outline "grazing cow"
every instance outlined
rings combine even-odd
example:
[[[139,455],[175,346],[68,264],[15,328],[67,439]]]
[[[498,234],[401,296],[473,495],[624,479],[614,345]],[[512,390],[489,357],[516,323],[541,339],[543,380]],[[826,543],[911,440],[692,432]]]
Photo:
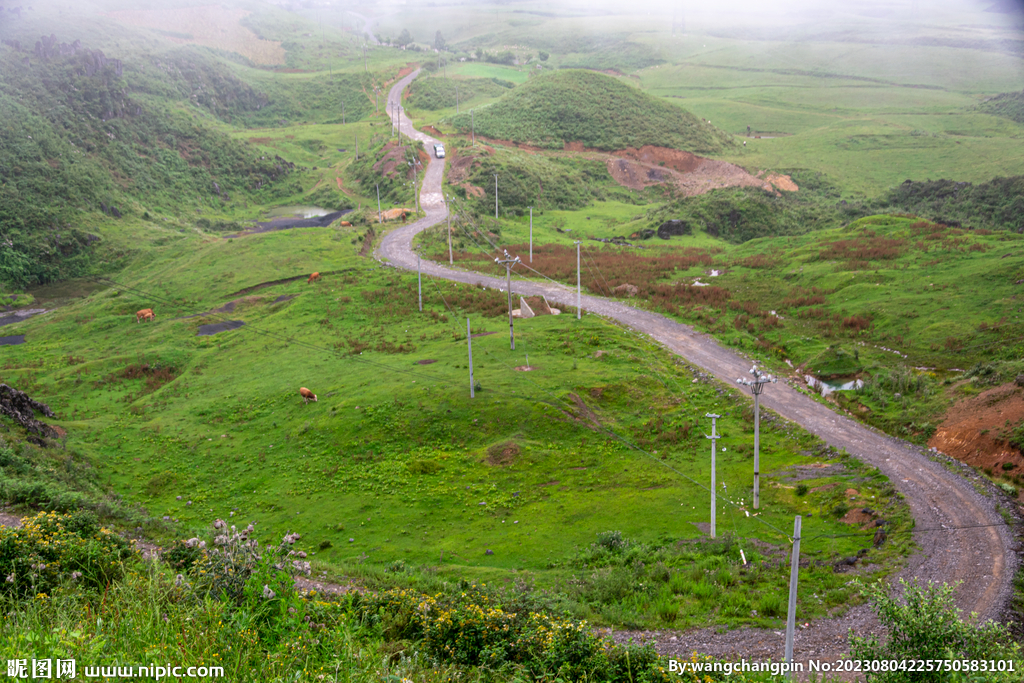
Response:
[[[348,221],[341,221],[340,224],[341,227],[352,227],[352,223]]]
[[[304,400],[307,405],[310,400],[317,402],[317,396],[311,391],[307,388],[301,387],[299,391]]]
[[[321,276],[319,272],[313,272],[309,277],[307,281],[308,284],[319,280]]]
[[[143,309],[137,312],[136,316],[137,318],[137,323],[144,319],[145,319],[151,322],[155,320],[155,315],[152,309],[146,308],[148,309]]]

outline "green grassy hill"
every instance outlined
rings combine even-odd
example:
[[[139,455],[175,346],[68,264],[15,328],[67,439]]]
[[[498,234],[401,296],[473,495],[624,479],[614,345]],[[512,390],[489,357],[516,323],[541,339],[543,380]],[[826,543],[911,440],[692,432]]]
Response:
[[[475,130],[478,135],[554,149],[561,148],[568,142],[580,142],[586,147],[609,151],[646,145],[670,147],[703,154],[716,153],[732,144],[727,136],[681,108],[653,97],[613,77],[589,71],[568,70],[534,77],[507,94],[494,104],[475,113]],[[451,118],[451,124],[467,134],[471,126],[471,115],[464,113]]]

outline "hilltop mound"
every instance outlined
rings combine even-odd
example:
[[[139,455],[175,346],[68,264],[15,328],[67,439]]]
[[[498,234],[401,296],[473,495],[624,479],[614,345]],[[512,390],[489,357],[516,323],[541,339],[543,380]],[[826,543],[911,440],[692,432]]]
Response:
[[[479,135],[552,149],[562,148],[568,143],[581,143],[585,147],[609,151],[653,145],[703,153],[714,153],[731,144],[727,136],[687,111],[650,95],[615,78],[591,71],[567,70],[536,77],[511,91],[490,107],[478,110],[475,115],[475,131]],[[457,129],[468,133],[471,126],[471,115],[461,114],[450,119]]]

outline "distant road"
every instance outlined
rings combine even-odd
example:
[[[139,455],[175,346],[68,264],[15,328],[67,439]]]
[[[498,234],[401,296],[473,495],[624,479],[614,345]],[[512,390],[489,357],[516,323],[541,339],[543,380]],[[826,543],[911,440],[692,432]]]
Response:
[[[875,431],[832,410],[782,383],[769,387],[761,397],[761,403],[837,448],[843,448],[863,462],[879,468],[905,497],[916,522],[914,538],[920,548],[899,576],[948,583],[963,582],[957,593],[957,605],[966,612],[976,612],[984,619],[999,619],[1009,603],[1017,562],[1014,537],[995,508],[995,499],[979,494],[968,481],[927,457],[920,448]],[[752,363],[689,326],[601,297],[583,295],[582,308],[649,335],[675,353],[731,385],[746,373]],[[783,642],[773,630],[741,629],[718,635],[709,630],[652,634],[662,654],[688,654],[694,649],[718,656],[773,657],[781,660]],[[420,194],[426,217],[386,234],[376,255],[401,269],[416,270],[418,260],[410,245],[415,234],[446,219],[447,211],[441,191],[444,162],[431,156]],[[796,635],[797,660],[845,652],[845,637],[850,626],[860,633],[878,626],[865,606],[852,609],[843,619],[821,620]],[[513,281],[514,295],[542,295],[568,312],[575,310],[576,292],[557,284]],[[500,289],[505,288],[505,279],[451,269],[424,259],[421,270],[434,277]],[[418,70],[397,82],[388,93],[388,110],[397,112],[402,92],[418,74]],[[402,112],[401,133],[430,145],[440,141],[415,130]]]
[[[373,33],[372,28],[372,23],[380,19],[391,15],[392,13],[387,14],[376,17],[367,17],[358,13],[348,10],[348,14],[355,16],[363,21],[363,27],[362,31],[368,38],[367,42],[376,45],[380,44]]]

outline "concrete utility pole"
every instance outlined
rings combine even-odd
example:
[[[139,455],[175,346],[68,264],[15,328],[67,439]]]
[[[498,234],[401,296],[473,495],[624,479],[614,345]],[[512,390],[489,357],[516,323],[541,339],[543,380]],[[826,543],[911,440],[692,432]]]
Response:
[[[346,122],[345,117],[345,105],[343,101],[342,104],[343,122],[343,126]]]
[[[495,181],[495,219],[498,220],[498,175],[494,173]]]
[[[470,320],[467,316],[467,340],[468,346],[469,366],[470,388],[470,392],[471,398],[475,398],[475,393],[473,375],[472,352],[472,344],[471,339],[472,339],[470,323]]]
[[[417,167],[419,162],[414,160],[408,164],[413,167],[414,175],[414,183],[413,188],[414,192],[415,206],[417,213],[419,210],[419,199],[418,184]]]
[[[754,380],[737,379],[738,383],[748,386],[755,399],[755,425],[754,458],[753,503],[753,509],[759,509],[759,398],[765,383],[777,383],[777,379],[758,370],[755,364],[748,372],[754,376]]]
[[[472,141],[472,145],[475,146],[475,110],[471,109],[471,123]]]
[[[366,45],[364,44],[362,48],[363,49],[364,63],[364,72],[368,73],[368,70],[366,58]]]
[[[715,461],[716,457],[716,442],[721,436],[716,434],[716,419],[722,416],[709,413],[705,416],[712,418],[712,435],[705,437],[712,441],[711,460],[711,502],[710,525],[710,536],[713,540],[716,536],[716,465]]]
[[[577,320],[581,319],[581,274],[580,251],[580,246],[581,242],[577,240],[575,243],[577,247]]]
[[[801,536],[801,523],[802,519],[799,515],[795,516],[793,545],[791,559],[791,567],[785,648],[784,662],[791,666],[793,661],[793,654],[798,577],[799,561],[799,551]]]
[[[530,217],[529,240],[529,255],[530,263],[533,263],[532,254],[533,230],[532,209],[534,208],[531,206],[527,208],[529,208],[530,212]]]
[[[355,161],[358,161],[358,137],[356,134],[355,139]]]
[[[379,184],[374,185],[376,188],[378,208],[378,214],[379,224],[382,224],[382,217],[380,201],[379,190]]]
[[[459,95],[458,88],[457,86],[455,87],[456,95],[457,113],[459,113]]]
[[[446,194],[445,198],[447,225],[447,230],[449,253],[449,259],[450,265],[453,265],[452,240],[451,237],[451,228],[450,221],[451,217],[450,200],[450,196]]]
[[[511,306],[512,302],[510,281],[511,267],[520,262],[519,256],[513,259],[506,250],[503,250],[506,258],[502,261],[495,257],[495,262],[505,266],[507,274],[507,284],[508,302],[510,333],[510,342],[511,350],[515,351],[514,338],[514,332],[512,310]]]
[[[423,312],[422,295],[422,288],[421,265],[421,259],[419,254],[417,254],[417,264],[418,286],[418,292],[419,312]]]

